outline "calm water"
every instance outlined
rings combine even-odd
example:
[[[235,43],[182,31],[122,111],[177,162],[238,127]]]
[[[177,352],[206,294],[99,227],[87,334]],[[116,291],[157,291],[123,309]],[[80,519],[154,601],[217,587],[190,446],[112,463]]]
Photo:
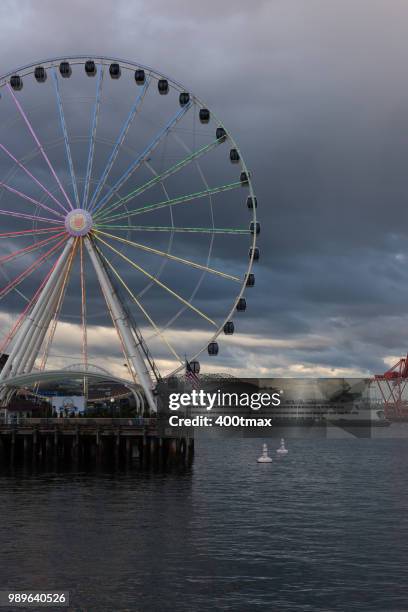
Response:
[[[256,465],[262,440],[201,441],[197,444],[194,466],[170,473],[80,474],[0,475],[1,520],[0,525],[0,545],[1,589],[65,589],[71,592],[71,609],[165,611],[238,610],[299,611],[387,611],[408,610],[408,441],[395,439],[375,440],[289,440],[290,455],[269,465]],[[270,447],[277,447],[276,440],[270,440]]]

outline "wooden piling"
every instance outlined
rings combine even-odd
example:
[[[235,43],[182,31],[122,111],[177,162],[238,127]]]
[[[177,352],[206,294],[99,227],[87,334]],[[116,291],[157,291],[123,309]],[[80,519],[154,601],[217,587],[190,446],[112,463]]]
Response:
[[[137,460],[140,466],[146,467],[179,463],[184,464],[191,460],[194,449],[194,440],[186,435],[175,436],[166,432],[163,426],[156,426],[156,419],[153,426],[148,420],[135,423],[122,419],[85,418],[79,419],[25,419],[23,424],[9,425],[0,425],[0,467],[19,463],[45,465],[53,462],[54,466],[80,465],[89,467],[113,464],[118,467],[128,467]]]

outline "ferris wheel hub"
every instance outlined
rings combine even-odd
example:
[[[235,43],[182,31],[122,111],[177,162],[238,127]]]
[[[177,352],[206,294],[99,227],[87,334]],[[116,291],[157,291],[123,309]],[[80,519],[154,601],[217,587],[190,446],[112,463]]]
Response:
[[[68,233],[72,236],[76,237],[80,236],[84,236],[89,233],[92,228],[93,224],[93,220],[91,214],[87,211],[83,209],[78,208],[71,211],[66,215],[65,220],[65,227]]]

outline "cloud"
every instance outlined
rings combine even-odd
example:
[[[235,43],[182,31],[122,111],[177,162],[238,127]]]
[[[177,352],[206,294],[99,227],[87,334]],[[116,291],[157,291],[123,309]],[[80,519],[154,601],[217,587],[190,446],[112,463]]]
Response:
[[[274,374],[297,371],[303,375],[334,372],[373,373],[389,366],[391,357],[404,354],[408,343],[406,306],[408,302],[406,265],[408,230],[406,163],[408,156],[408,86],[405,76],[407,3],[401,0],[342,2],[284,0],[191,3],[182,0],[141,2],[72,1],[64,8],[53,0],[2,2],[0,9],[0,31],[3,43],[0,72],[45,57],[84,52],[126,57],[158,68],[183,83],[207,101],[234,134],[253,173],[259,205],[261,259],[255,268],[256,286],[247,293],[248,307],[244,317],[236,318],[237,334],[230,338],[221,337],[219,361],[204,359],[205,367],[239,372]],[[95,281],[88,281],[95,345],[108,358],[120,362],[120,356],[110,349],[113,339]],[[213,279],[207,280],[195,303],[210,309],[219,321],[227,311],[230,294]],[[206,338],[193,312],[185,312],[171,333],[194,344]],[[71,351],[69,325],[78,326],[78,319],[69,319],[69,312],[77,302],[77,292],[68,292],[60,345]],[[164,275],[183,296],[191,289],[181,269],[168,265]],[[219,267],[232,265],[238,247],[218,246],[216,263]],[[163,294],[151,289],[148,294],[153,315],[160,318],[165,310]],[[205,258],[193,236],[180,245],[180,255],[194,248],[198,257]],[[127,281],[143,284],[136,274],[119,267]],[[22,303],[17,296],[8,304],[9,312],[17,313]],[[44,181],[48,180],[43,166],[35,158],[32,163]],[[163,364],[169,360],[161,348],[157,359]],[[21,288],[29,295],[29,282]],[[24,140],[16,146],[29,146]]]

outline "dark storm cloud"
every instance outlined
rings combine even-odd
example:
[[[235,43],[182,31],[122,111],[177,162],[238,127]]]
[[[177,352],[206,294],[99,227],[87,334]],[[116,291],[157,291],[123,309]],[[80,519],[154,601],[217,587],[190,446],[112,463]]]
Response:
[[[138,60],[169,74],[207,101],[235,136],[253,173],[262,227],[260,241],[262,260],[256,270],[256,286],[248,295],[248,312],[237,321],[237,327],[247,334],[290,341],[288,346],[257,348],[258,364],[274,369],[291,364],[307,364],[311,367],[382,371],[385,357],[404,353],[408,344],[406,305],[408,301],[407,267],[408,213],[407,199],[408,127],[408,84],[406,74],[408,4],[401,0],[335,0],[291,0],[200,2],[154,0],[137,2],[22,0],[2,3],[0,10],[2,45],[0,73],[38,58],[88,51]],[[232,351],[223,357],[225,365],[237,363]],[[326,346],[313,342],[314,334],[325,338]],[[220,294],[218,307],[221,314],[226,304]],[[310,337],[300,350],[295,342]],[[193,317],[185,319],[193,326]]]

